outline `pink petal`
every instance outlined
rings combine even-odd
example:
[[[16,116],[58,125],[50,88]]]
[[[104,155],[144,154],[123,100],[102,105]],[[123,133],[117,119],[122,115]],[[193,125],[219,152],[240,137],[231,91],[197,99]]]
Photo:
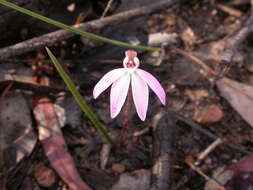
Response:
[[[166,101],[166,96],[165,92],[163,88],[159,82],[154,76],[147,72],[141,69],[137,69],[136,71],[141,78],[145,81],[158,97],[162,104],[165,105]]]
[[[132,75],[132,79],[131,81],[133,98],[134,102],[137,112],[138,115],[143,122],[145,120],[148,106],[148,102],[149,96],[148,86],[146,82],[140,77],[137,74],[133,73]]]
[[[110,104],[111,118],[115,118],[119,113],[126,99],[128,92],[130,81],[130,75],[131,74],[127,73],[114,82],[111,88],[110,100]]]
[[[115,69],[105,74],[95,86],[93,92],[93,96],[95,99],[105,90],[114,82],[119,78],[125,73],[125,69],[121,68],[119,69]]]

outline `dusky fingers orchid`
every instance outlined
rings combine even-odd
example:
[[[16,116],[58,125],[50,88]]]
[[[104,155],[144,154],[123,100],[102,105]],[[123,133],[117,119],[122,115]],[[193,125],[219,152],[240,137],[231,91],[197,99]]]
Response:
[[[147,72],[139,68],[140,62],[137,56],[137,52],[132,50],[127,50],[125,53],[125,57],[123,63],[124,68],[120,68],[112,70],[103,76],[99,82],[95,86],[93,92],[93,96],[95,99],[105,90],[112,85],[111,89],[110,98],[110,108],[111,118],[115,118],[120,112],[126,99],[129,89],[130,84],[131,82],[131,87],[133,99],[138,115],[143,122],[145,120],[148,106],[149,96],[149,92],[148,85],[152,89],[159,99],[164,106],[166,102],[166,95],[164,90],[158,80],[154,76]]]

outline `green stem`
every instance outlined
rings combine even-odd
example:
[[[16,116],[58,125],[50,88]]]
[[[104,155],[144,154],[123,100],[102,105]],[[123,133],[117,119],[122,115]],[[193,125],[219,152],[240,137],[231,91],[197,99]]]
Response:
[[[46,46],[46,50],[52,62],[63,80],[74,97],[76,101],[87,116],[95,126],[101,135],[106,139],[109,144],[114,145],[114,143],[112,139],[108,133],[107,132],[103,124],[98,120],[96,116],[89,107],[81,95],[76,88],[73,82],[69,76],[67,74],[62,67],[58,62],[56,58],[48,48]]]
[[[66,25],[62,23],[46,17],[29,10],[4,0],[0,0],[0,4],[4,5],[17,11],[35,18],[40,20],[58,27],[72,32],[80,35],[87,38],[95,40],[100,41],[118,46],[119,46],[131,49],[143,50],[152,51],[156,51],[160,49],[160,48],[151,47],[138,45],[133,45],[115,40],[110,39],[105,37],[100,36],[95,34],[80,30],[74,27]]]

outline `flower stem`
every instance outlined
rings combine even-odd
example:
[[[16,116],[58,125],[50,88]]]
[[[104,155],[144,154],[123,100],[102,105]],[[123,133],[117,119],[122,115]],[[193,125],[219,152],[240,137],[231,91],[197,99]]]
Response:
[[[125,139],[127,136],[128,131],[130,127],[130,122],[132,114],[131,113],[132,101],[132,97],[131,90],[129,90],[128,93],[125,106],[123,108],[123,117],[124,117],[122,125],[123,126],[120,136],[120,146],[123,146],[123,143]]]

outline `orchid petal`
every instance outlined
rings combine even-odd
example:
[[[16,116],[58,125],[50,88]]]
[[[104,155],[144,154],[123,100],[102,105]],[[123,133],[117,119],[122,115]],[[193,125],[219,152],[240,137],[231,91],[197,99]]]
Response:
[[[138,115],[143,122],[145,120],[148,106],[148,102],[149,96],[148,86],[146,82],[139,76],[135,73],[132,73],[132,78],[131,82],[132,88],[133,99],[137,112]]]
[[[165,105],[166,101],[166,94],[163,88],[159,82],[154,76],[147,72],[141,69],[137,69],[136,71],[139,76],[145,81],[158,97],[162,104]]]
[[[131,74],[127,73],[114,82],[111,88],[110,99],[110,104],[111,118],[115,118],[119,113],[125,101],[127,96],[130,83],[130,75]]]
[[[105,90],[114,82],[119,78],[126,72],[125,69],[121,68],[117,69],[115,69],[105,74],[95,86],[93,92],[93,96],[95,99]]]

